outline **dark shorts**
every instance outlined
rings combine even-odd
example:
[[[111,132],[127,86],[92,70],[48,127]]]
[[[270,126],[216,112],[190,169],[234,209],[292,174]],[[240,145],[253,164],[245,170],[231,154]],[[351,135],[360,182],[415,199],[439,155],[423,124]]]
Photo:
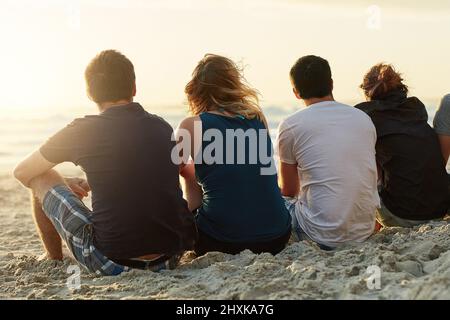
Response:
[[[244,243],[238,243],[224,242],[216,239],[208,235],[200,230],[198,230],[199,237],[194,250],[197,256],[200,256],[213,251],[221,252],[231,254],[237,254],[245,250],[249,250],[256,254],[264,253],[266,252],[275,255],[282,251],[286,246],[290,238],[291,232],[290,230],[282,236],[273,240],[266,242]]]
[[[118,275],[123,272],[130,270],[133,265],[130,267],[116,263],[105,256],[93,245],[93,229],[91,219],[92,213],[76,195],[66,185],[59,185],[52,188],[45,196],[43,202],[43,209],[49,219],[51,220],[57,231],[78,263],[90,272],[106,276]],[[166,258],[164,261],[159,260],[143,263],[147,266],[145,269],[157,272],[161,270],[173,268],[178,263],[179,256]]]

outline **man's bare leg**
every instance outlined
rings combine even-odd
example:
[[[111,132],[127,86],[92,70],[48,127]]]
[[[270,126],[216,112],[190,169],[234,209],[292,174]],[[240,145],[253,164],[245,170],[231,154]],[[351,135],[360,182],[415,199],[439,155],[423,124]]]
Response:
[[[62,242],[60,237],[53,225],[46,215],[42,209],[41,202],[34,195],[32,190],[31,196],[32,208],[34,221],[41,240],[43,245],[46,252],[46,258],[53,260],[62,260],[63,256],[62,251]]]
[[[49,190],[56,185],[65,184],[64,179],[54,170],[50,170],[42,175],[33,179],[30,183],[30,186],[32,190],[32,194],[31,196],[33,215],[36,226],[48,258],[52,260],[63,260],[62,246],[62,242],[60,237],[55,228],[42,209],[42,205],[43,199]]]

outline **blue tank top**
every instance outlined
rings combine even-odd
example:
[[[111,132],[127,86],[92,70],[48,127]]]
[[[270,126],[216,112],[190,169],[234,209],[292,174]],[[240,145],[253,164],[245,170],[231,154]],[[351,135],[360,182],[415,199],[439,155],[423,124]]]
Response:
[[[271,159],[272,143],[268,132],[262,132],[264,139],[259,136],[259,130],[265,129],[263,123],[256,119],[249,120],[242,117],[231,117],[209,113],[202,113],[200,117],[202,124],[203,141],[205,139],[205,132],[211,130],[223,137],[223,143],[214,138],[202,142],[202,162],[195,165],[197,179],[203,190],[203,199],[202,206],[198,209],[197,220],[198,229],[219,241],[230,242],[264,242],[273,240],[284,235],[289,231],[291,224],[291,217],[285,206],[277,181],[276,171],[269,175],[261,175],[261,169],[270,167],[264,159],[257,156],[257,160],[250,161],[252,156],[258,155],[260,150],[265,151],[265,155]],[[258,142],[250,144],[248,139],[243,143],[239,144],[237,139],[226,134],[233,130],[254,131]],[[207,155],[213,155],[217,159],[223,159],[211,164]],[[238,149],[242,150],[240,162],[238,162]],[[245,153],[245,160],[243,165],[242,157]],[[214,150],[213,142],[218,147]],[[234,140],[234,148],[230,148],[233,144]]]

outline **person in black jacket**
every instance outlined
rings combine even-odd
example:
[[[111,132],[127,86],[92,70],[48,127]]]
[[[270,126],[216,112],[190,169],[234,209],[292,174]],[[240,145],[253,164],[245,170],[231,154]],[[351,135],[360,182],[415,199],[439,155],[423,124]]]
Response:
[[[376,156],[379,173],[379,186],[381,201],[381,208],[377,214],[377,219],[380,224],[386,227],[396,226],[403,227],[412,227],[426,222],[430,220],[442,218],[446,215],[448,204],[448,179],[440,148],[438,137],[435,132],[428,123],[428,115],[424,105],[417,97],[408,97],[408,87],[404,84],[401,76],[391,65],[383,64],[377,64],[371,68],[364,78],[361,88],[366,96],[367,102],[360,103],[355,107],[365,112],[370,116],[376,128],[377,133]]]

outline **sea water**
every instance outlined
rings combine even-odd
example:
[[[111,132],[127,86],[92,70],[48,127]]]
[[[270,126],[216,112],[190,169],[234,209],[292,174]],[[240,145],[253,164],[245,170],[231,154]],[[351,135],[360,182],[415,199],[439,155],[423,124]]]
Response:
[[[74,118],[96,113],[96,107],[93,105],[80,108],[35,110],[24,108],[15,110],[13,109],[0,108],[0,174],[10,173],[15,164],[28,154],[38,148],[46,139],[71,122]],[[263,109],[268,121],[270,132],[274,142],[277,128],[282,120],[302,107],[264,106]],[[187,116],[187,106],[159,107],[148,107],[144,106],[148,112],[156,114],[162,117],[171,125],[175,128],[182,119]],[[429,116],[429,122],[431,125],[437,106],[437,100],[432,102],[427,103],[427,109]]]

